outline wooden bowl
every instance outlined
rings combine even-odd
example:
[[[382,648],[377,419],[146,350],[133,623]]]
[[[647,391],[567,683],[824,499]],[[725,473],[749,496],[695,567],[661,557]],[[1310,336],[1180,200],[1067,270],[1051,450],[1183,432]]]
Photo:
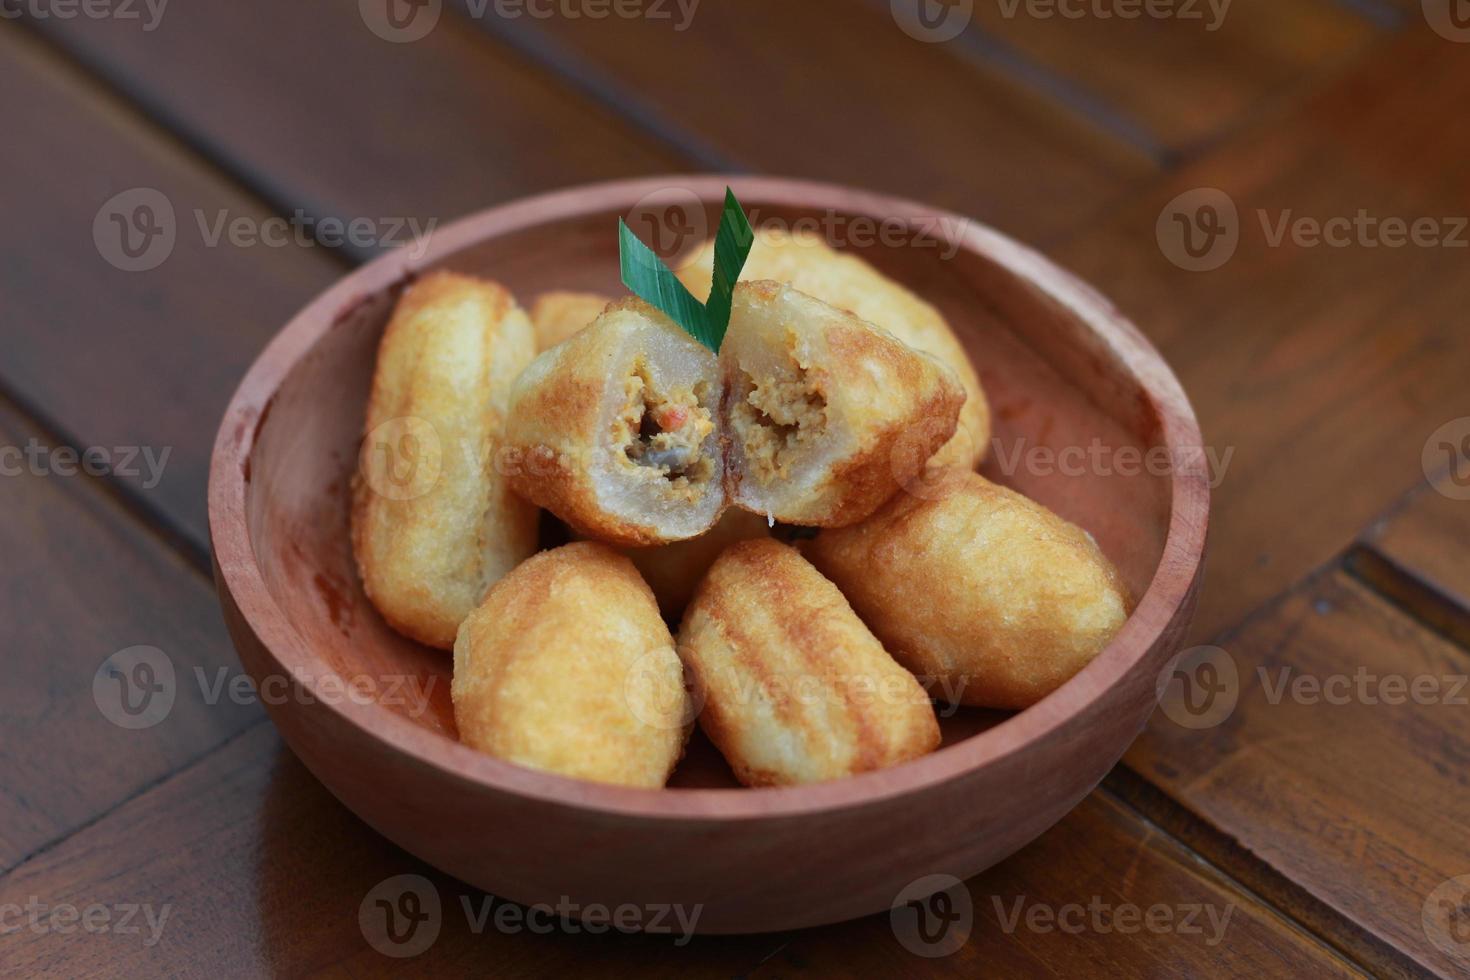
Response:
[[[337,797],[383,835],[449,874],[519,903],[702,906],[699,932],[738,933],[819,925],[887,909],[909,882],[937,872],[969,877],[1016,851],[1058,821],[1102,779],[1142,728],[1190,619],[1205,539],[1209,493],[1196,421],[1179,383],[1148,342],[1099,295],[1039,255],[979,224],[921,205],[826,184],[763,178],[700,176],[621,181],[554,193],[485,211],[440,230],[417,260],[400,249],[343,278],[291,321],[254,364],[229,404],[213,453],[208,503],[217,586],[231,634],[247,670],[271,697],[271,716],[294,751]],[[978,364],[994,410],[997,442],[985,470],[1090,530],[1141,599],[1115,640],[1080,674],[1038,705],[1016,714],[963,710],[944,720],[945,745],[932,755],[886,771],[804,788],[742,789],[698,732],[671,788],[654,792],[586,783],[516,767],[457,744],[449,694],[450,657],[405,640],[385,626],[359,588],[348,540],[347,502],[376,345],[399,290],[422,270],[443,267],[502,280],[527,304],[542,289],[571,288],[620,293],[616,219],[655,201],[691,201],[680,221],[686,247],[715,223],[727,182],[759,223],[815,221],[834,244],[853,249],[942,308]],[[1047,452],[1095,444],[1126,450],[1078,473],[1077,452],[1048,460]],[[1177,466],[1139,466],[1128,450],[1158,454],[1174,452]]]

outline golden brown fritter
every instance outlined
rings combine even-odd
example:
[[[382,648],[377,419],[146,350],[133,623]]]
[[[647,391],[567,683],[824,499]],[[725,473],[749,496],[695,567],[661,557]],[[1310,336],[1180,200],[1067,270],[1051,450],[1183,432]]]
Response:
[[[461,740],[472,747],[518,765],[587,780],[649,788],[663,787],[680,757],[695,711],[685,686],[683,669],[653,596],[628,559],[595,542],[578,542],[533,556],[497,583],[463,624],[454,647],[453,703]]]
[[[699,723],[730,764],[739,780],[747,786],[789,785],[834,779],[898,764],[934,750],[941,738],[931,701],[912,675],[895,662],[858,618],[840,592],[792,548],[770,539],[746,541],[729,547],[711,569],[687,611],[679,633],[679,653],[694,674],[696,692],[704,699]]]
[[[769,280],[788,283],[798,290],[885,329],[907,345],[933,355],[953,371],[968,395],[959,418],[960,429],[936,454],[933,463],[973,469],[985,457],[991,436],[990,410],[976,370],[950,325],[938,310],[855,255],[835,251],[816,235],[761,229],[741,275],[742,280]],[[697,298],[707,297],[712,284],[713,240],[707,242],[677,274]]]
[[[531,306],[530,315],[536,334],[538,353],[550,349],[590,325],[613,300],[599,294],[562,291],[552,291],[538,296]]]
[[[719,386],[715,356],[656,309],[634,298],[611,305],[592,325],[537,357],[516,381],[510,398],[506,468],[514,490],[555,514],[583,536],[622,545],[647,546],[692,538],[711,527],[725,508],[724,463],[717,432]]]
[[[952,436],[965,394],[951,372],[934,358],[911,348],[880,328],[777,282],[741,282],[735,289],[731,320],[720,355],[727,429],[727,485],[732,504],[772,519],[800,525],[837,527],[863,520],[922,471],[926,459]]]
[[[365,425],[366,436],[353,486],[352,533],[354,552],[366,593],[394,629],[424,643],[448,650],[460,624],[494,582],[536,549],[538,510],[510,492],[494,463],[511,382],[534,357],[533,327],[507,290],[495,283],[443,272],[424,277],[404,293],[381,341]]]
[[[948,491],[931,500],[901,493],[865,523],[822,533],[802,551],[837,585],[894,657],[920,677],[934,696],[983,707],[1018,709],[1034,704],[1080,671],[1106,646],[1131,611],[1126,590],[1117,572],[1086,532],[1018,493],[992,483],[977,474],[953,470],[931,483]]]

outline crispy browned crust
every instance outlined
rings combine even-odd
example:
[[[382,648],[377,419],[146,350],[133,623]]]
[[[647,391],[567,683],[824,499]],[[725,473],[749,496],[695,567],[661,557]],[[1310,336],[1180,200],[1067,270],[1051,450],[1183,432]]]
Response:
[[[538,357],[515,385],[507,428],[504,464],[511,487],[520,495],[557,515],[580,535],[616,545],[638,547],[669,543],[672,539],[656,526],[613,515],[601,506],[588,469],[595,453],[610,451],[609,436],[598,428],[613,346],[612,339],[600,329],[585,329]],[[631,297],[609,304],[603,315],[628,311],[665,320],[662,314],[642,301]]]
[[[768,538],[731,545],[711,569],[687,610],[679,634],[679,653],[691,670],[704,703],[699,724],[724,755],[739,780],[747,786],[789,785],[837,778],[891,766],[930,752],[939,745],[940,733],[930,700],[914,678],[892,659],[862,623],[838,590],[792,548]]]
[[[823,532],[802,550],[840,589],[893,656],[924,680],[931,694],[980,707],[1019,709],[1035,703],[1074,675],[1107,645],[1127,617],[1131,605],[1119,574],[1084,531],[1023,496],[973,473],[951,470],[930,481],[931,497],[900,494],[864,523]]]
[[[862,521],[920,474],[930,456],[953,437],[967,395],[951,372],[935,358],[911,348],[887,332],[848,313],[830,307],[824,331],[828,357],[809,368],[828,391],[831,409],[844,412],[844,420],[861,438],[855,451],[833,467],[826,480],[811,493],[792,501],[771,515],[784,522],[817,527],[840,527]],[[771,281],[742,282],[736,289],[758,303],[774,303],[789,286]],[[740,473],[731,473],[733,503],[756,512],[765,512],[745,503],[739,493]],[[721,359],[727,389],[737,367],[729,357]]]
[[[582,779],[642,787],[663,787],[681,755],[695,712],[685,689],[683,669],[653,596],[628,559],[596,542],[578,542],[533,556],[496,584],[461,627],[456,644],[452,694],[460,740],[476,749],[517,764]]]
[[[806,233],[788,234],[761,228],[741,276],[746,280],[772,280],[791,284],[794,288],[884,328],[908,346],[933,355],[953,371],[967,395],[959,419],[960,431],[934,455],[932,464],[974,469],[988,452],[991,435],[990,409],[975,365],[944,316],[934,307],[854,254],[836,251],[815,235]],[[714,247],[711,239],[677,272],[680,279],[697,296],[706,296],[710,290]]]
[[[552,291],[538,296],[531,306],[530,317],[536,332],[538,352],[548,350],[579,332],[593,322],[614,300],[601,294],[565,291]]]
[[[448,272],[435,272],[417,281],[403,295],[381,340],[364,425],[365,435],[391,419],[420,418],[442,436],[439,485],[421,496],[401,501],[376,494],[358,467],[353,476],[350,515],[352,549],[364,590],[390,627],[426,645],[450,649],[458,627],[493,581],[536,549],[538,510],[511,494],[493,470],[494,450],[504,422],[494,387],[520,371],[534,353],[530,324],[508,291],[498,284]],[[438,361],[464,350],[456,365],[477,372],[485,399],[478,412],[464,401],[439,372]],[[466,442],[485,454],[480,468],[467,461],[456,442]],[[453,320],[453,311],[475,309],[473,321]]]

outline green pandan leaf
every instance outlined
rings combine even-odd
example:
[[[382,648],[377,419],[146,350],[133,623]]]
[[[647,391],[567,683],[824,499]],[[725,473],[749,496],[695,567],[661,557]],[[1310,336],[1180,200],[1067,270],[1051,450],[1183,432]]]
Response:
[[[728,189],[716,240],[712,289],[707,303],[700,303],[656,254],[643,243],[621,219],[619,223],[620,262],[623,284],[635,295],[662,311],[696,340],[718,353],[729,323],[733,290],[754,242],[753,230],[735,195]]]
[[[732,191],[728,187],[722,217],[716,238],[711,294],[706,303],[708,328],[715,338],[713,349],[718,352],[730,321],[733,291],[753,246],[754,238],[753,230],[741,206]]]

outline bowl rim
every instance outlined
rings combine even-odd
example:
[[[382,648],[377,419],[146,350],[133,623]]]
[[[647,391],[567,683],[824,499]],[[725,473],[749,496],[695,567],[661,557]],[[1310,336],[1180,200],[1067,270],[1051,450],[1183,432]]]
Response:
[[[594,183],[536,195],[473,213],[435,231],[418,257],[398,248],[345,275],[301,309],[259,354],[228,403],[212,451],[208,492],[208,516],[217,583],[276,666],[316,695],[318,676],[332,672],[277,607],[255,559],[246,514],[248,460],[272,398],[292,369],[343,317],[363,301],[480,241],[592,212],[625,213],[656,193],[691,192],[707,205],[722,202],[727,184],[745,201],[908,223],[1003,269],[1086,323],[1111,354],[1136,375],[1160,421],[1162,443],[1171,449],[1202,446],[1201,432],[1183,388],[1154,346],[1098,292],[1035,251],[974,219],[909,200],[825,182],[745,175],[675,174]],[[1162,554],[1148,587],[1119,633],[1085,668],[1045,699],[976,735],[899,766],[828,782],[779,788],[634,788],[588,782],[526,768],[485,755],[426,728],[376,702],[312,696],[310,706],[333,713],[368,738],[385,743],[408,763],[433,768],[448,779],[548,803],[635,818],[719,821],[793,816],[863,806],[948,782],[1009,756],[1042,739],[1125,679],[1151,652],[1191,595],[1204,554],[1210,488],[1200,453],[1173,454],[1184,463],[1170,469],[1170,520]]]

